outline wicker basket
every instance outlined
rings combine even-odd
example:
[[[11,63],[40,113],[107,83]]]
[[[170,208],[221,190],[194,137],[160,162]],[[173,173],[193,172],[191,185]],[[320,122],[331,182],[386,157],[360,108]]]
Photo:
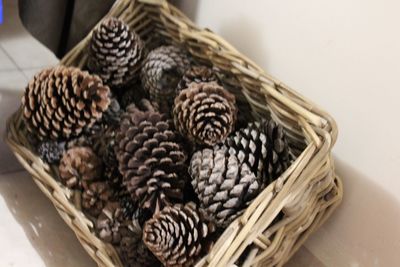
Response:
[[[166,41],[183,45],[198,60],[212,65],[229,74],[231,82],[240,82],[242,92],[234,92],[250,104],[253,115],[257,117],[272,117],[285,127],[297,154],[297,159],[284,174],[271,184],[255,199],[242,216],[230,225],[216,243],[211,252],[195,266],[230,266],[242,255],[246,255],[243,266],[282,266],[304,242],[311,233],[327,219],[342,199],[342,184],[339,178],[335,175],[331,149],[337,137],[337,129],[334,120],[324,111],[279,81],[269,76],[258,66],[240,53],[226,41],[210,31],[199,28],[178,10],[163,0],[118,0],[107,15],[118,17],[126,22],[145,39],[152,34],[156,33]],[[35,182],[53,203],[64,221],[73,229],[82,245],[99,266],[123,266],[114,248],[97,238],[93,230],[93,224],[78,208],[73,194],[55,179],[56,170],[44,163],[33,151],[26,138],[26,130],[19,110],[8,120],[6,140],[22,165],[31,173]],[[83,67],[87,59],[86,50],[90,34],[62,59],[61,64]]]

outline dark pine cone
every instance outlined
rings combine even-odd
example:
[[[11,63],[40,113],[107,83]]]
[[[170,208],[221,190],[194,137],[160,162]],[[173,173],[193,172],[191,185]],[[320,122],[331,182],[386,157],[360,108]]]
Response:
[[[205,66],[191,66],[190,68],[186,70],[184,74],[177,87],[177,91],[179,92],[184,89],[188,88],[190,83],[195,82],[195,83],[208,82],[212,82],[214,81],[219,83],[219,81],[216,75],[212,69]]]
[[[103,128],[101,132],[95,140],[94,139],[93,145],[94,149],[99,157],[101,157],[104,164],[104,176],[107,181],[113,189],[118,191],[122,185],[122,176],[118,169],[118,162],[115,154],[116,140],[116,136],[117,128],[113,127],[109,127],[107,128]]]
[[[110,243],[114,245],[119,245],[123,237],[133,234],[130,229],[131,225],[131,222],[125,218],[124,218],[122,210],[118,202],[108,202],[106,206],[103,209],[96,222],[96,229],[100,238],[105,242]]]
[[[65,150],[65,142],[49,141],[44,141],[39,144],[38,148],[38,152],[41,159],[47,163],[51,164],[55,164],[59,162]]]
[[[120,119],[121,116],[123,111],[121,109],[119,103],[116,98],[111,98],[110,104],[107,110],[104,112],[102,120],[104,123],[105,124],[110,127],[115,127],[119,125]]]
[[[132,84],[121,93],[118,97],[121,108],[124,109],[131,104],[135,104],[137,103],[146,96],[146,94],[140,83],[140,81],[136,82],[137,83]]]
[[[263,120],[259,125],[260,129],[266,134],[267,138],[267,159],[266,166],[267,178],[269,182],[271,182],[276,179],[290,166],[293,159],[291,151],[286,138],[286,133],[281,125],[272,120],[267,121]],[[257,122],[253,124],[257,127]]]
[[[246,163],[241,163],[237,156],[225,146],[217,146],[210,148],[206,148],[193,154],[190,164],[189,172],[192,178],[192,185],[200,201],[200,210],[207,219],[219,227],[226,227],[235,219],[242,214],[244,210],[249,204],[251,200],[255,198],[262,189],[262,185]]]
[[[207,145],[211,146],[223,142],[233,129],[236,120],[237,110],[235,103],[235,97],[215,82],[210,82],[206,83],[190,83],[188,88],[181,91],[175,100],[175,106],[173,112],[175,125],[181,134],[190,140],[202,145]]]
[[[119,88],[126,85],[138,77],[140,66],[145,54],[144,49],[144,44],[140,37],[135,33],[130,31],[129,26],[119,19],[111,17],[104,20],[93,32],[89,48],[88,68],[93,72],[99,75],[103,80],[107,84],[114,88]]]
[[[164,265],[168,267],[184,267],[193,266],[201,256],[208,252],[207,238],[214,229],[212,225],[208,225],[202,220],[193,203],[189,203],[184,206],[180,204],[166,207],[160,212],[154,215],[153,218],[145,223],[143,234],[143,240],[145,244]]]
[[[95,180],[101,179],[103,166],[101,160],[98,158],[90,147],[74,147],[67,150],[64,154],[60,162],[59,169],[59,173],[61,181],[63,184],[70,188],[76,189],[87,188],[89,183]]]
[[[141,80],[144,88],[149,94],[151,99],[161,103],[172,104],[175,96],[177,86],[185,71],[189,66],[190,63],[186,54],[182,50],[181,48],[173,46],[161,46],[150,52],[144,61],[141,73]]]
[[[87,188],[83,191],[82,198],[82,206],[84,211],[95,217],[99,215],[109,199],[111,198],[112,192],[110,188],[106,182],[94,182],[89,184]]]
[[[117,250],[123,263],[127,267],[157,267],[162,265],[153,254],[149,250],[144,244],[142,240],[141,235],[137,235],[133,234],[134,235],[124,236],[122,239],[119,246],[118,245]]]
[[[185,178],[182,174],[185,172],[185,166],[186,154],[178,140],[177,134],[172,130],[171,123],[166,120],[164,115],[152,110],[146,111],[139,110],[135,105],[127,107],[127,111],[122,117],[120,129],[117,135],[117,144],[116,153],[119,164],[119,170],[123,176],[124,182],[134,201],[140,203],[139,206],[143,208],[147,208],[155,211],[170,203],[171,200],[176,201],[181,200],[183,196],[182,189],[184,188]]]
[[[131,230],[136,233],[141,235],[142,231],[142,228],[145,222],[146,221],[151,218],[152,214],[151,210],[141,208],[137,205],[139,204],[134,202],[133,201],[129,194],[125,192],[121,191],[122,192],[119,192],[118,200],[120,204],[123,214],[125,218],[132,221],[132,228]]]
[[[58,66],[53,68],[43,70],[32,79],[25,90],[25,93],[22,99],[23,114],[29,130],[37,135],[41,139],[49,139],[56,140],[62,138],[68,139],[80,135],[85,127],[91,127],[98,120],[102,117],[103,112],[107,109],[110,102],[110,91],[108,87],[104,85],[99,77],[73,67]]]
[[[226,144],[231,148],[233,148],[240,161],[247,163],[256,176],[262,180],[264,185],[267,185],[278,177],[290,166],[292,159],[290,149],[288,145],[283,127],[272,120],[264,120],[262,121],[249,123],[246,128],[238,130],[227,139]]]

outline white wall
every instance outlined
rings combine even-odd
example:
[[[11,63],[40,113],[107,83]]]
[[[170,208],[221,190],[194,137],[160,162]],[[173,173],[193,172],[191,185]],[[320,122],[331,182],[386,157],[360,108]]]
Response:
[[[200,1],[184,1],[183,8],[200,25],[211,29],[225,38],[273,75],[324,107],[337,119],[340,132],[339,139],[334,150],[338,172],[345,182],[345,197],[342,205],[329,222],[307,243],[307,247],[328,266],[398,266],[400,262],[400,148],[399,136],[400,124],[400,2],[393,0],[305,0],[301,1],[291,0],[274,1],[270,0],[204,0]]]

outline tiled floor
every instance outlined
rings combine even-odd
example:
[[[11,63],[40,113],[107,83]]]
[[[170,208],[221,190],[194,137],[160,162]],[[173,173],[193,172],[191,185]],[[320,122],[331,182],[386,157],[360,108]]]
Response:
[[[39,266],[58,267],[85,267],[96,266],[90,258],[84,251],[72,232],[64,223],[50,202],[40,191],[29,176],[17,162],[3,142],[0,142],[0,266],[33,267]],[[57,64],[58,61],[54,55],[33,38],[29,34],[23,27],[19,19],[17,9],[17,0],[5,0],[4,5],[4,24],[0,26],[0,131],[4,132],[6,119],[19,105],[22,92],[29,79],[42,68],[51,65]],[[302,248],[287,265],[293,267],[317,267],[324,266],[307,250]]]

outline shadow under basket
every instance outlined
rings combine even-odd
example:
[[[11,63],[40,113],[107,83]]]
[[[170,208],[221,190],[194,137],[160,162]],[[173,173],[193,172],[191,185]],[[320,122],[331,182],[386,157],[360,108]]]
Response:
[[[163,0],[118,0],[107,15],[117,17],[123,20],[145,40],[161,40],[166,43],[174,43],[182,46],[198,61],[218,68],[224,75],[226,84],[230,84],[239,101],[248,102],[253,118],[272,118],[283,125],[287,132],[289,141],[296,156],[296,160],[279,178],[272,183],[254,200],[241,217],[232,223],[224,232],[207,255],[198,262],[195,266],[231,266],[240,259],[241,266],[282,266],[306,240],[308,236],[326,220],[341,201],[343,192],[342,183],[335,173],[331,150],[337,138],[337,128],[334,120],[327,113],[281,82],[269,76],[263,70],[220,37],[207,29],[200,29],[177,9]],[[92,221],[83,214],[75,204],[74,194],[55,179],[56,170],[42,161],[29,144],[23,119],[20,109],[8,120],[6,140],[18,159],[31,175],[38,186],[53,203],[61,216],[74,232],[85,249],[100,266],[123,266],[114,248],[96,237]],[[92,33],[83,40],[62,59],[61,64],[84,68],[87,58],[87,47]]]

